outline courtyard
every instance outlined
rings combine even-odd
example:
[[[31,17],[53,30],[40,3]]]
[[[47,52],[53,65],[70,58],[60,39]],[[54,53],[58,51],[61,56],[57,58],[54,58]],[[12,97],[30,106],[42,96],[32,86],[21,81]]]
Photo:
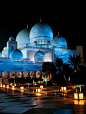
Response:
[[[84,99],[82,100],[75,100],[74,97],[74,92],[76,92],[76,88],[69,87],[68,86],[66,91],[59,91],[59,87],[58,86],[50,87],[43,87],[45,88],[41,89],[41,92],[36,92],[36,89],[39,87],[26,87],[26,88],[21,90],[19,87],[15,87],[14,89],[10,86],[9,88],[5,87],[0,87],[0,113],[3,114],[85,114],[86,112],[86,101],[85,90],[84,93]]]

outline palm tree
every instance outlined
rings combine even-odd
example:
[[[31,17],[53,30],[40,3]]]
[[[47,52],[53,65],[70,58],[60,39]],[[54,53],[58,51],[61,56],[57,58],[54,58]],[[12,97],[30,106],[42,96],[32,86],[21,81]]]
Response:
[[[63,67],[63,62],[62,58],[57,58],[55,62],[56,70],[57,68],[58,73],[61,73],[62,65]]]
[[[47,85],[47,79],[48,75],[50,80],[50,74],[52,74],[52,77],[55,73],[56,75],[56,70],[55,66],[53,62],[44,62],[42,66],[42,74],[44,78],[45,76],[46,80],[46,87]]]
[[[76,56],[78,55],[72,55],[74,56],[70,55],[69,57],[69,61],[68,62],[75,67],[74,68],[74,69],[78,69],[78,65],[82,62],[81,61],[80,55]]]

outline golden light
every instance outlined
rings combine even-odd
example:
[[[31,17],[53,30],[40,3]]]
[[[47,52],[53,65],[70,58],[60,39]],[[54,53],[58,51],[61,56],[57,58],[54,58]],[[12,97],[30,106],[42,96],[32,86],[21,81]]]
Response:
[[[22,89],[19,91],[24,92],[24,90]]]
[[[43,85],[40,85],[40,88],[43,89]]]
[[[74,100],[74,104],[79,105],[84,105],[84,100]]]
[[[74,100],[74,104],[78,104],[78,100]]]
[[[78,99],[78,93],[74,93],[74,99]]]
[[[24,86],[21,86],[20,89],[23,90],[24,88]]]
[[[41,96],[41,94],[40,93],[36,93],[36,96]]]
[[[7,88],[9,88],[9,85],[7,85]]]
[[[41,92],[41,89],[40,88],[35,90],[37,91],[35,92],[39,92],[37,93]]]
[[[0,86],[1,87],[3,87],[1,83]]]
[[[74,93],[74,99],[84,99],[84,97],[83,93]]]
[[[2,86],[5,88],[5,85]]]
[[[83,93],[79,93],[79,99],[83,99],[84,98]]]
[[[10,87],[11,86],[14,84],[10,83]]]
[[[15,86],[12,86],[12,90],[14,90]]]
[[[79,100],[79,105],[84,105],[84,100]]]
[[[66,87],[61,87],[60,91],[61,90],[62,91],[66,91]]]
[[[13,85],[16,86],[16,84]]]

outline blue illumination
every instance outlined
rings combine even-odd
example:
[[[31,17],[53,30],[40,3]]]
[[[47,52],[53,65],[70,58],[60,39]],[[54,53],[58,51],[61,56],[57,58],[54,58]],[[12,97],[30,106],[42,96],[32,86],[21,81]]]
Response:
[[[23,60],[23,55],[21,51],[17,49],[16,49],[13,51],[12,52],[10,56],[10,59],[13,60]]]
[[[15,71],[13,72],[21,71],[23,73],[24,71],[28,71],[29,74],[31,70],[32,71],[36,72],[38,71],[42,71],[42,66],[43,62],[55,62],[56,58],[62,58],[63,62],[66,63],[68,62],[68,58],[70,54],[71,55],[76,54],[76,50],[73,50],[67,49],[67,42],[65,38],[59,35],[57,35],[53,40],[53,34],[52,29],[46,24],[41,22],[36,24],[31,28],[30,32],[28,28],[24,29],[18,33],[17,37],[15,42],[15,38],[11,37],[10,36],[8,43],[7,41],[7,46],[3,48],[2,53],[2,57],[0,57],[0,73],[1,73],[6,70],[8,73],[8,75],[10,71]],[[10,59],[9,57],[10,54]],[[11,52],[12,50],[12,54]],[[19,49],[16,49],[17,48]]]

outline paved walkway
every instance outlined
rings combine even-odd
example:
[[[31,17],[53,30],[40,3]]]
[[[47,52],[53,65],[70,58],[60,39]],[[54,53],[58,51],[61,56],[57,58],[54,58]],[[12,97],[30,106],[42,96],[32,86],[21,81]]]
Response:
[[[23,93],[16,90],[17,91],[7,89],[5,88],[0,88],[0,113],[3,114],[86,114],[86,100],[80,100],[82,101],[74,100],[73,97],[73,93],[70,94],[70,92],[66,94],[60,93],[56,92],[58,91],[51,92],[45,91],[41,94],[36,94],[35,92],[31,91],[32,92],[28,91],[26,92],[28,93]]]

